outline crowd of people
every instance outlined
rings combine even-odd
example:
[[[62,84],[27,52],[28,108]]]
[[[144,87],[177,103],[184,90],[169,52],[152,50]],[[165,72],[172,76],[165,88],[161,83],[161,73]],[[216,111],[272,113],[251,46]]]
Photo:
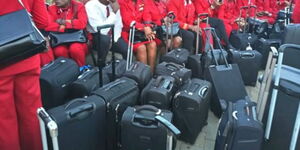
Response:
[[[133,48],[137,60],[149,65],[154,69],[158,52],[164,53],[164,47],[166,46],[175,48],[182,47],[195,52],[195,47],[197,32],[200,32],[200,38],[199,42],[200,48],[203,47],[205,36],[202,29],[208,26],[215,28],[217,33],[226,49],[231,49],[232,47],[228,39],[232,30],[237,30],[246,23],[244,17],[255,17],[266,20],[271,24],[275,23],[278,11],[292,4],[296,4],[292,18],[294,23],[300,23],[300,9],[298,9],[300,0],[293,1],[281,0],[85,0],[81,1],[71,0],[55,0],[49,5],[45,5],[44,0],[22,0],[26,9],[30,12],[37,27],[45,33],[46,40],[49,32],[58,32],[62,33],[77,30],[87,30],[89,43],[71,43],[54,47],[49,46],[48,50],[42,53],[0,69],[0,150],[42,150],[39,127],[36,115],[36,109],[41,106],[39,78],[40,72],[40,67],[56,58],[61,56],[74,59],[79,66],[85,65],[85,59],[89,49],[95,49],[100,52],[99,58],[104,65],[108,48],[120,53],[126,59],[130,26],[132,21],[136,22],[135,26],[137,31],[143,33],[146,40],[136,41]],[[164,38],[158,35],[154,29],[158,26],[162,26],[171,22],[178,23],[179,30],[177,34],[173,36],[172,45],[165,44]],[[23,8],[17,0],[0,0],[0,16]],[[108,29],[101,30],[99,35],[97,27],[106,24],[114,24],[114,44],[112,44],[111,37],[112,31]],[[207,13],[209,18],[207,24],[204,18],[200,18],[200,29],[198,26],[198,14]],[[249,13],[239,10],[243,6],[249,6],[256,5],[258,10],[249,9]],[[172,13],[174,20],[169,16]]]

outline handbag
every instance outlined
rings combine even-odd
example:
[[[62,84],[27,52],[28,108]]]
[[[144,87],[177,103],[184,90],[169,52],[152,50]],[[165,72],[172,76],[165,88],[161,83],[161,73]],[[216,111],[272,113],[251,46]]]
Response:
[[[78,43],[86,43],[87,41],[87,39],[85,31],[81,30],[75,30],[75,31],[60,33],[62,32],[50,32],[49,34],[50,40],[50,44],[52,48],[56,47],[60,45],[71,43],[77,42]]]
[[[167,31],[167,27],[165,25],[161,26],[162,31],[164,35],[168,34],[170,37],[171,35],[174,36],[177,34],[178,34],[179,30],[179,23],[175,22],[177,23],[174,23],[170,26],[168,26],[168,33]]]
[[[30,57],[47,49],[46,42],[43,35],[41,33],[37,28],[32,20],[29,12],[25,8],[21,0],[19,0],[19,4],[20,3],[24,9],[16,11],[6,14],[0,16],[0,22],[1,26],[0,31],[0,66],[1,68],[25,59]]]

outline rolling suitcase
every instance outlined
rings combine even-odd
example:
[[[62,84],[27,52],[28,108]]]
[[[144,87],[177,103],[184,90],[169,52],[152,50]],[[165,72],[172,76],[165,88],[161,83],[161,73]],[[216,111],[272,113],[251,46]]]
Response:
[[[107,84],[91,93],[94,95],[97,95],[103,98],[106,103],[106,109],[107,111],[105,124],[106,122],[106,150],[115,150],[119,148],[120,129],[119,127],[120,123],[123,113],[126,109],[129,106],[133,106],[137,104],[137,102],[139,94],[139,89],[136,82],[134,80],[124,77],[122,77],[108,84]]]
[[[121,127],[122,128],[121,133],[122,150],[172,150],[173,145],[173,135],[167,132],[171,132],[175,135],[179,135],[180,131],[174,126],[171,123],[173,115],[172,112],[158,109],[156,107],[149,105],[144,105],[138,107],[132,108],[134,107],[128,107],[124,113],[122,118]],[[161,122],[157,119],[164,120]]]
[[[271,88],[272,92],[268,99],[264,113],[263,122],[266,124],[265,135],[264,149],[269,150],[279,150],[283,149],[296,150],[300,148],[299,132],[300,124],[300,86],[300,69],[296,68],[293,66],[288,66],[282,61],[289,56],[284,54],[291,50],[300,50],[300,46],[293,44],[283,44],[279,49],[279,54],[277,67],[274,72],[275,74],[273,77],[273,83]]]
[[[217,117],[221,117],[222,112],[223,112],[222,108],[223,108],[222,104],[220,100],[222,99],[226,101],[230,101],[234,102],[240,99],[243,99],[247,94],[241,75],[238,67],[237,64],[228,64],[227,60],[223,52],[224,51],[220,51],[222,56],[225,61],[225,65],[220,65],[214,56],[214,53],[211,53],[213,57],[216,64],[217,65],[211,65],[208,69],[208,81],[210,81],[211,82],[213,86],[212,95],[211,105],[211,109]],[[215,32],[212,28],[212,33],[220,47],[221,47],[219,38],[217,37]]]
[[[174,78],[170,76],[159,76],[155,79],[152,79],[148,84],[143,90],[141,94],[141,103],[142,105],[149,104],[147,105],[152,105],[160,109],[169,109],[171,106],[171,104],[173,97],[174,94],[177,89]]]
[[[271,48],[272,46],[278,49],[281,44],[281,40],[279,39],[270,39],[260,38],[255,45],[254,49],[261,53],[262,57],[262,59],[260,69],[265,69],[268,57],[268,55],[271,50]]]
[[[137,61],[133,62],[133,48],[135,29],[135,22],[134,20],[131,24],[130,28],[129,39],[129,44],[128,48],[127,57],[126,71],[124,74],[124,76],[132,79],[136,81],[137,82],[140,89],[141,90],[144,88],[151,79],[152,77],[151,67],[143,63]]]
[[[116,60],[115,61],[115,77],[116,79],[122,77],[124,74],[126,70],[126,60],[122,59],[118,59]],[[115,80],[113,78],[113,74],[112,70],[113,62],[111,62],[107,64],[106,65],[103,69],[103,70],[109,77],[110,81],[111,81]]]
[[[198,135],[204,126],[207,125],[207,121],[210,102],[211,92],[211,84],[207,81],[194,78],[184,85],[181,88],[175,95],[172,108],[174,115],[174,123],[177,128],[182,132],[179,138],[181,140],[189,143],[194,144],[196,140]]]
[[[190,53],[187,49],[181,48],[177,48],[173,50],[172,50],[161,57],[160,62],[171,62],[182,65],[182,66],[186,66],[188,58],[188,57],[190,54]]]
[[[226,110],[222,116],[219,125],[217,133],[216,141],[214,150],[260,150],[263,139],[263,130],[261,122],[258,121],[256,117],[255,103],[250,101],[246,97],[246,100],[244,99],[236,101],[235,103],[229,102]]]
[[[236,63],[238,66],[240,71],[245,85],[248,85],[255,86],[256,84],[258,73],[260,69],[262,57],[261,53],[255,50],[247,50],[243,51],[237,50],[231,50],[232,63]]]
[[[192,74],[190,69],[188,69],[183,66],[173,63],[162,62],[156,66],[156,70],[155,71],[156,76],[162,75],[171,76],[175,78],[176,82],[176,86],[179,87],[186,82],[191,78],[191,74]]]
[[[98,88],[99,88],[99,72],[98,68],[93,68],[85,71],[80,75],[78,76],[77,80],[70,84],[70,95],[69,97],[73,99],[74,98],[78,98],[90,95],[90,93]],[[105,84],[109,83],[109,78],[107,74],[105,73],[104,72],[102,76],[103,78],[103,84]]]
[[[291,24],[287,25],[284,31],[283,37],[283,41],[282,44],[296,44],[300,45],[300,40],[298,40],[300,35],[300,24]],[[300,53],[298,50],[292,48],[288,48],[284,54],[286,59],[283,59],[283,62],[285,65],[292,66],[299,69],[300,68],[300,64],[299,61],[295,61],[299,59]]]
[[[47,150],[49,145],[49,149],[58,150],[58,149],[65,150],[94,150],[105,149],[105,135],[106,131],[105,129],[106,107],[105,101],[101,97],[97,96],[92,96],[85,98],[81,98],[75,99],[66,104],[50,109],[46,112],[43,108],[39,108],[37,112],[39,117],[42,136],[43,146],[43,150]],[[45,131],[45,128],[49,129],[49,133]]]
[[[72,60],[67,58],[60,57],[52,62],[44,66],[41,71],[40,80],[41,91],[42,101],[44,108],[47,109],[58,106],[63,104],[68,100],[69,90],[69,85],[76,80],[80,72],[79,73],[79,68],[75,61]]]

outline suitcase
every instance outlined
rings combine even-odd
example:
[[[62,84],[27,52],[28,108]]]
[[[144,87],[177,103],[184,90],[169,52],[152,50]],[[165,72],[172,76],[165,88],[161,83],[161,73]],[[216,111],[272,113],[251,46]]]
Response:
[[[148,84],[143,90],[141,94],[141,103],[142,105],[149,104],[147,105],[152,105],[160,109],[168,109],[170,108],[173,97],[174,94],[177,89],[174,78],[170,76],[159,76],[155,79],[152,79]]]
[[[106,106],[105,101],[100,97],[95,95],[85,98],[81,98],[75,99],[66,104],[50,109],[46,112],[43,108],[39,108],[38,111],[43,142],[43,150],[47,150],[49,145],[49,149],[58,150],[58,149],[67,150],[94,150],[105,149],[105,136],[106,132],[105,128],[106,112]],[[49,132],[45,133],[45,128],[49,128]],[[52,139],[53,143],[51,145],[50,142]],[[47,140],[47,135],[48,137],[48,143]]]
[[[215,59],[214,60],[216,64],[217,65],[213,65],[209,66],[208,71],[208,81],[210,81],[211,82],[213,86],[212,95],[211,105],[211,109],[217,117],[221,117],[222,112],[223,112],[222,108],[223,108],[222,104],[220,100],[222,99],[226,101],[232,101],[234,102],[247,96],[247,93],[237,64],[228,64],[227,60],[223,52],[224,51],[220,51],[222,56],[225,61],[225,65],[219,65],[218,61]],[[213,35],[218,42],[220,44],[219,39],[216,35],[216,34],[213,29]],[[213,58],[215,58],[213,53],[212,54]]]
[[[204,126],[207,125],[207,121],[210,102],[211,92],[211,84],[207,81],[194,78],[184,85],[181,88],[175,95],[172,108],[174,115],[174,124],[181,132],[179,139],[186,142],[191,143],[189,144],[194,144],[196,140],[198,135]]]
[[[255,50],[248,50],[244,51],[236,50],[231,50],[232,59],[232,63],[236,63],[238,66],[240,71],[245,85],[255,86],[256,84],[258,73],[260,69],[262,58],[262,54]]]
[[[172,112],[164,110],[157,109],[156,107],[149,105],[144,105],[138,107],[132,108],[134,107],[128,107],[124,113],[122,118],[121,125],[121,132],[122,150],[172,150],[173,142],[173,136],[168,135],[169,129],[173,130],[178,133],[178,129],[171,124],[172,119],[173,115]],[[163,118],[168,125],[167,127],[156,119],[158,117]]]
[[[266,127],[265,132],[265,136],[264,149],[268,150],[287,149],[292,150],[296,150],[300,148],[299,132],[300,124],[300,106],[300,69],[293,66],[288,66],[282,61],[288,57],[284,54],[289,52],[289,50],[300,50],[300,45],[290,44],[283,44],[279,49],[279,54],[277,67],[274,72],[273,81],[271,88],[270,93],[267,103],[264,113],[263,121]]]
[[[290,24],[288,25],[287,25],[284,31],[283,38],[283,44],[296,44],[300,45],[300,40],[298,40],[300,35],[300,24]],[[284,54],[283,64],[290,66],[292,66],[296,68],[300,69],[300,65],[299,61],[300,51],[297,50],[292,48],[287,48],[287,49]]]
[[[93,91],[99,88],[99,72],[98,68],[94,67],[96,68],[89,69],[85,71],[80,75],[78,76],[77,80],[70,84],[70,95],[69,97],[73,99],[82,97],[87,96]],[[105,84],[109,83],[109,78],[107,74],[105,73],[104,72],[102,76],[103,78],[103,84]]]
[[[258,121],[256,117],[255,103],[250,101],[246,99],[236,101],[235,103],[229,102],[226,110],[222,116],[219,125],[214,150],[260,150],[263,139],[263,130],[261,122]]]
[[[269,35],[269,39],[278,39],[282,40],[282,36],[285,28],[284,20],[277,20],[272,26],[272,28],[268,31],[270,32]]]
[[[192,72],[192,73],[191,77],[194,78],[203,78],[203,69],[201,61],[202,54],[198,54],[194,55],[191,55],[188,57],[187,64],[186,68],[190,69]]]
[[[126,60],[122,59],[119,59],[115,60],[115,77],[116,79],[122,77],[126,70]],[[115,80],[113,79],[112,66],[113,63],[111,62],[107,64],[106,65],[103,69],[103,73],[104,71],[109,77],[110,81],[111,81]]]
[[[171,76],[175,78],[176,82],[176,86],[179,87],[186,82],[191,78],[191,74],[192,74],[190,69],[188,69],[183,66],[173,63],[162,62],[156,66],[156,70],[155,71],[156,76],[162,75]]]
[[[133,45],[134,41],[135,25],[135,21],[133,21],[130,26],[129,41],[130,45],[129,43],[127,54],[127,57],[126,70],[124,74],[124,76],[132,79],[136,81],[137,82],[140,89],[141,90],[146,86],[151,79],[152,77],[151,67],[141,62],[140,62],[137,61],[133,62]]]
[[[254,49],[261,53],[262,57],[262,59],[260,69],[265,69],[268,57],[268,55],[271,50],[271,46],[272,46],[278,49],[281,44],[281,40],[279,39],[268,39],[260,38],[255,45]]]
[[[106,132],[107,130],[106,139],[106,150],[117,150],[119,147],[120,129],[119,127],[122,116],[124,112],[128,106],[133,106],[137,104],[137,102],[139,94],[139,89],[136,82],[134,80],[124,77],[122,77],[108,84],[107,84],[91,93],[94,95],[97,95],[101,97],[105,100],[106,104],[107,116],[105,123],[106,123]]]
[[[182,66],[186,66],[188,58],[188,57],[190,54],[190,53],[187,49],[181,48],[177,48],[167,53],[161,57],[160,62],[171,62],[182,65]]]
[[[233,32],[232,30],[229,40],[233,47],[239,50],[243,50],[247,48],[249,45],[249,43],[251,47],[253,47],[255,43],[258,39],[257,35],[256,35],[252,33],[241,33],[235,30]]]
[[[42,102],[45,109],[47,109],[55,107],[63,104],[68,101],[69,91],[69,85],[76,80],[80,72],[79,73],[79,68],[75,61],[71,59],[60,57],[59,58],[50,63],[46,65],[41,69],[40,82],[41,90]]]
[[[247,19],[249,31],[251,33],[253,33],[259,37],[257,38],[267,38],[268,36],[268,22],[266,20],[262,20],[255,17],[251,17]]]

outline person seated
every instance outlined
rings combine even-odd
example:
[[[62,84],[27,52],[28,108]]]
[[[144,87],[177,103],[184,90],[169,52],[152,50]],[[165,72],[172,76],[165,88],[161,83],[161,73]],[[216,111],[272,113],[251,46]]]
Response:
[[[104,65],[107,54],[111,46],[111,38],[112,33],[110,28],[104,29],[100,31],[101,35],[99,33],[98,35],[98,31],[97,27],[109,24],[114,24],[114,42],[117,42],[116,43],[112,45],[112,49],[115,51],[119,52],[122,54],[123,58],[126,58],[127,52],[127,43],[121,38],[121,34],[122,28],[123,27],[121,15],[119,9],[119,4],[117,0],[90,0],[90,1],[85,4],[87,5],[85,5],[88,17],[88,22],[87,31],[91,33],[92,33],[94,49],[98,50],[98,56],[100,60],[101,65]]]
[[[48,10],[50,19],[49,25],[46,29],[47,31],[54,32],[59,32],[63,33],[74,30],[83,30],[86,28],[87,22],[87,16],[86,11],[84,5],[80,2],[75,1],[77,0],[54,0],[55,4],[50,6],[49,6]],[[73,43],[61,45],[58,46],[53,48],[53,52],[55,57],[60,57],[60,56],[74,59],[76,63],[80,66],[86,65],[85,64],[85,56],[87,52],[87,44],[85,43],[79,43],[75,42]]]
[[[300,23],[300,8],[299,10],[300,4],[300,0],[296,0],[295,3],[295,7],[293,7],[298,9],[294,9],[294,11],[292,17],[293,23]]]
[[[217,35],[224,44],[226,49],[233,49],[229,41],[229,37],[227,33],[229,32],[230,32],[230,26],[227,25],[227,32],[226,31],[224,23],[225,22],[217,17],[221,16],[225,14],[221,14],[226,12],[223,11],[222,13],[219,9],[222,7],[224,1],[220,2],[217,0],[212,0],[212,2],[208,0],[195,0],[193,1],[196,8],[196,12],[197,14],[208,13],[209,15],[208,22],[211,27],[215,29]],[[218,46],[219,45],[215,44],[215,47],[218,48]]]
[[[157,46],[155,41],[155,34],[152,29],[149,25],[143,23],[144,4],[143,0],[121,0],[119,1],[120,5],[120,10],[122,18],[123,23],[123,27],[122,32],[121,34],[123,39],[127,42],[129,41],[129,36],[130,26],[133,21],[137,22],[136,23],[135,25],[137,32],[144,33],[147,39],[146,41],[139,41],[134,43],[133,50],[136,54],[136,56],[137,60],[150,66],[152,71],[154,71],[156,60]]]

